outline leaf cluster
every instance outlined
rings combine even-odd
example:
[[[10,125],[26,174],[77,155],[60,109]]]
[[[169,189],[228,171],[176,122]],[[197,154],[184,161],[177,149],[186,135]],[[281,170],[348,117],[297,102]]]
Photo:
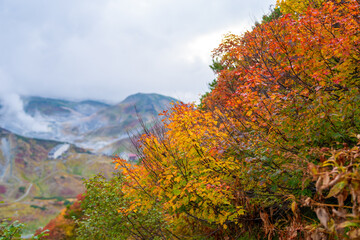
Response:
[[[24,224],[16,220],[15,221],[11,221],[11,219],[2,219],[0,223],[0,240],[22,239],[21,236],[23,233]],[[31,239],[33,240],[40,239],[48,235],[48,232],[49,231],[45,230],[40,232],[37,236],[32,236]]]

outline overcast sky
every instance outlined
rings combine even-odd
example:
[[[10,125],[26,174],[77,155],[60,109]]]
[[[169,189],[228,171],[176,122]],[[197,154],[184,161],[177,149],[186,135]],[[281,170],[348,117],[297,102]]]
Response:
[[[214,75],[208,66],[211,62],[211,52],[220,42],[223,34],[230,32],[240,34],[251,27],[264,13],[268,13],[271,4],[275,4],[275,0],[66,0],[0,0],[0,95],[14,93],[18,94],[71,99],[96,99],[114,102],[119,102],[129,95],[139,92],[164,94],[187,101],[194,101],[207,90],[207,83],[212,81]]]

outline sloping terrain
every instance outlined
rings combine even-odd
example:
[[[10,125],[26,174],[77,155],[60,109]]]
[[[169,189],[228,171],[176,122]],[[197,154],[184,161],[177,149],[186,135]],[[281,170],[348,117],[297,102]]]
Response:
[[[12,217],[26,223],[30,223],[29,227],[39,227],[40,219],[48,219],[57,214],[64,207],[64,203],[69,202],[79,194],[84,192],[83,179],[101,173],[106,176],[110,176],[113,169],[112,161],[109,157],[95,155],[83,149],[71,145],[70,149],[57,159],[52,159],[48,157],[48,153],[55,147],[62,143],[54,141],[34,139],[19,136],[1,128],[0,130],[0,202],[0,218],[5,218]]]

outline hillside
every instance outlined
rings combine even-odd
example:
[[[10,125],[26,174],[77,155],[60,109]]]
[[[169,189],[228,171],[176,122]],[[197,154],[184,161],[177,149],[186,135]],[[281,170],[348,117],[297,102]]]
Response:
[[[67,199],[71,201],[80,193],[84,192],[83,179],[99,173],[109,176],[113,170],[112,160],[105,156],[99,156],[91,154],[86,150],[71,145],[70,149],[63,154],[57,159],[52,159],[48,157],[48,153],[55,147],[63,143],[49,140],[32,139],[20,136],[0,128],[0,139],[1,143],[0,150],[0,199],[3,203],[0,204],[0,218],[6,218],[10,217],[20,220],[31,225],[29,227],[37,227],[58,213],[64,206],[61,202]]]

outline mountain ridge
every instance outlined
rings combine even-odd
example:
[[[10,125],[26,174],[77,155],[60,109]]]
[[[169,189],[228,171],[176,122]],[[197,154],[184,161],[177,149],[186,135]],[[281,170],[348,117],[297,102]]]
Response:
[[[7,102],[0,102],[0,127],[1,127],[22,136],[34,138],[67,142],[96,151],[103,148],[108,144],[126,137],[128,131],[135,129],[139,126],[139,121],[138,116],[146,122],[152,121],[162,111],[169,107],[171,102],[176,102],[176,99],[156,93],[137,93],[128,96],[123,100],[116,104],[110,104],[95,100],[90,99],[75,101],[60,99],[35,96],[19,96]]]

